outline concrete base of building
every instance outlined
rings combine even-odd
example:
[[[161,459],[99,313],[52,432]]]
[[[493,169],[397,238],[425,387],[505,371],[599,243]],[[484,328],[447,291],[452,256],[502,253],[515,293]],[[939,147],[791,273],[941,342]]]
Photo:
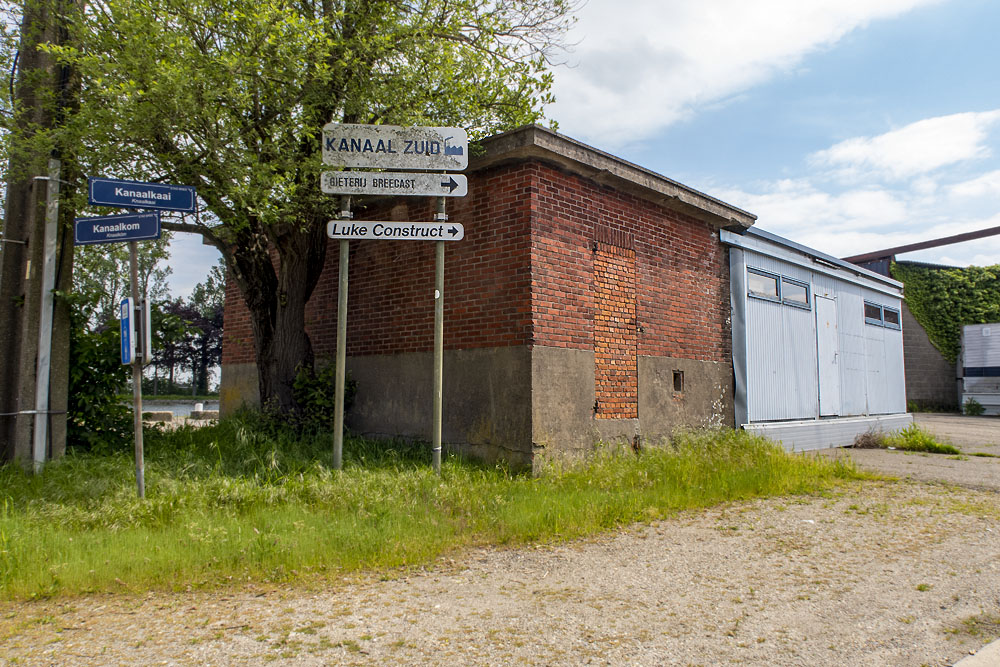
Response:
[[[530,351],[523,347],[445,351],[443,362],[442,444],[448,449],[461,452],[486,461],[504,460],[516,466],[530,465],[532,458],[530,404]],[[354,403],[346,418],[347,426],[353,431],[372,437],[395,437],[431,441],[433,417],[433,353],[420,353],[348,357],[346,368],[358,385]]]
[[[243,407],[255,408],[260,406],[259,379],[256,364],[252,363],[245,363],[241,364],[223,364],[221,370],[220,395],[220,415],[225,418]]]
[[[780,443],[787,451],[805,451],[847,446],[851,445],[857,436],[870,431],[894,431],[904,428],[912,423],[912,415],[907,413],[854,417],[838,417],[808,420],[743,424],[743,430],[763,436]]]
[[[733,424],[732,368],[729,364],[662,357],[643,356],[637,359],[638,394],[635,417],[608,418],[595,408],[595,359],[593,350],[522,346],[516,347],[445,351],[444,366],[442,446],[487,462],[504,461],[517,467],[537,468],[551,462],[585,457],[601,445],[627,446],[664,440],[679,428],[715,427]],[[348,357],[347,370],[358,385],[355,400],[345,419],[348,429],[365,436],[430,441],[433,413],[433,355],[428,352]],[[259,406],[256,368],[254,364],[224,365],[220,409],[225,416],[242,406]]]

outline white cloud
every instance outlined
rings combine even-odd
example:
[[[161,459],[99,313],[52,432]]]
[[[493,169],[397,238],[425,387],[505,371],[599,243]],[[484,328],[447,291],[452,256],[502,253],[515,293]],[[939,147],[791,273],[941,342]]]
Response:
[[[949,190],[951,195],[955,197],[966,198],[1000,195],[1000,170],[995,170],[982,175],[974,179],[952,185]]]
[[[906,202],[893,193],[884,190],[866,189],[852,190],[837,194],[821,191],[807,181],[785,181],[765,187],[766,192],[753,194],[736,190],[718,193],[723,199],[758,215],[758,224],[769,231],[803,242],[806,236],[841,236],[848,233],[896,233],[911,217]],[[816,248],[832,254],[832,249]]]
[[[1000,119],[1000,110],[985,112],[967,112],[921,120],[901,128],[873,137],[857,137],[846,140],[811,156],[811,161],[815,166],[832,168],[841,176],[849,179],[878,177],[890,180],[906,179],[957,163],[990,156],[991,152],[986,143],[991,129]]]
[[[751,3],[744,0],[631,0],[627,1],[592,0],[579,10],[579,21],[568,41],[579,43],[568,59],[572,67],[557,68],[555,90],[557,101],[548,111],[568,134],[613,149],[645,138],[699,108],[739,93],[797,65],[809,53],[833,45],[846,34],[875,20],[896,16],[940,0],[809,0],[757,0]]]

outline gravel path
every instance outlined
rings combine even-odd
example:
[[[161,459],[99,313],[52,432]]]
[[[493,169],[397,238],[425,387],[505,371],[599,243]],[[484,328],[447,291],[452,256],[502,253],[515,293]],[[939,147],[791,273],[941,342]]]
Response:
[[[926,481],[855,482],[828,494],[747,502],[696,512],[590,540],[536,548],[474,550],[424,570],[398,573],[394,578],[360,577],[318,589],[246,588],[220,593],[121,595],[0,605],[0,664],[39,665],[142,664],[342,664],[719,665],[951,665],[1000,633],[1000,497],[987,485],[960,486]],[[969,458],[985,466],[996,460]]]

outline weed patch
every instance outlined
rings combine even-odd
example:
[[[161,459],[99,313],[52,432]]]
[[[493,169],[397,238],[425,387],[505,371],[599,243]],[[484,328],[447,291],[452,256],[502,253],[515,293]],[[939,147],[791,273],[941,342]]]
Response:
[[[952,445],[939,442],[932,435],[915,424],[911,424],[898,432],[885,433],[880,431],[871,431],[858,435],[852,444],[854,448],[875,449],[893,449],[905,451],[955,455],[962,455],[961,451]]]
[[[951,634],[958,634],[965,635],[979,639],[986,643],[992,642],[994,640],[1000,638],[1000,615],[992,614],[980,614],[963,619],[960,624],[946,630]]]

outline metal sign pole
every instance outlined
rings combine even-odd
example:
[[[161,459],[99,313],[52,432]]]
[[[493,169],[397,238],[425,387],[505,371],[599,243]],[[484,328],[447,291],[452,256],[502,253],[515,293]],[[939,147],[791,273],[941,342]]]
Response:
[[[133,354],[132,364],[134,425],[135,441],[135,467],[138,498],[145,498],[142,408],[142,366],[143,360],[140,354]],[[137,241],[129,241],[130,263],[131,295],[134,304],[139,304],[138,265]],[[136,335],[136,338],[141,340],[145,333]],[[129,342],[135,350],[135,340]],[[139,329],[143,326],[140,320]],[[130,314],[134,317],[134,313]]]
[[[342,456],[344,423],[344,393],[346,370],[346,345],[348,290],[349,240],[343,238],[339,243],[339,274],[338,297],[337,344],[335,374],[335,412],[333,466],[337,470],[342,469]],[[352,217],[350,196],[342,196],[341,203],[340,220],[348,220]]]
[[[432,443],[433,465],[434,473],[441,474],[442,424],[443,380],[443,310],[444,288],[444,251],[445,243],[438,240],[435,244],[436,253],[435,280],[434,362],[433,381],[433,412]],[[447,219],[445,208],[445,197],[438,197],[436,220],[443,222]]]

